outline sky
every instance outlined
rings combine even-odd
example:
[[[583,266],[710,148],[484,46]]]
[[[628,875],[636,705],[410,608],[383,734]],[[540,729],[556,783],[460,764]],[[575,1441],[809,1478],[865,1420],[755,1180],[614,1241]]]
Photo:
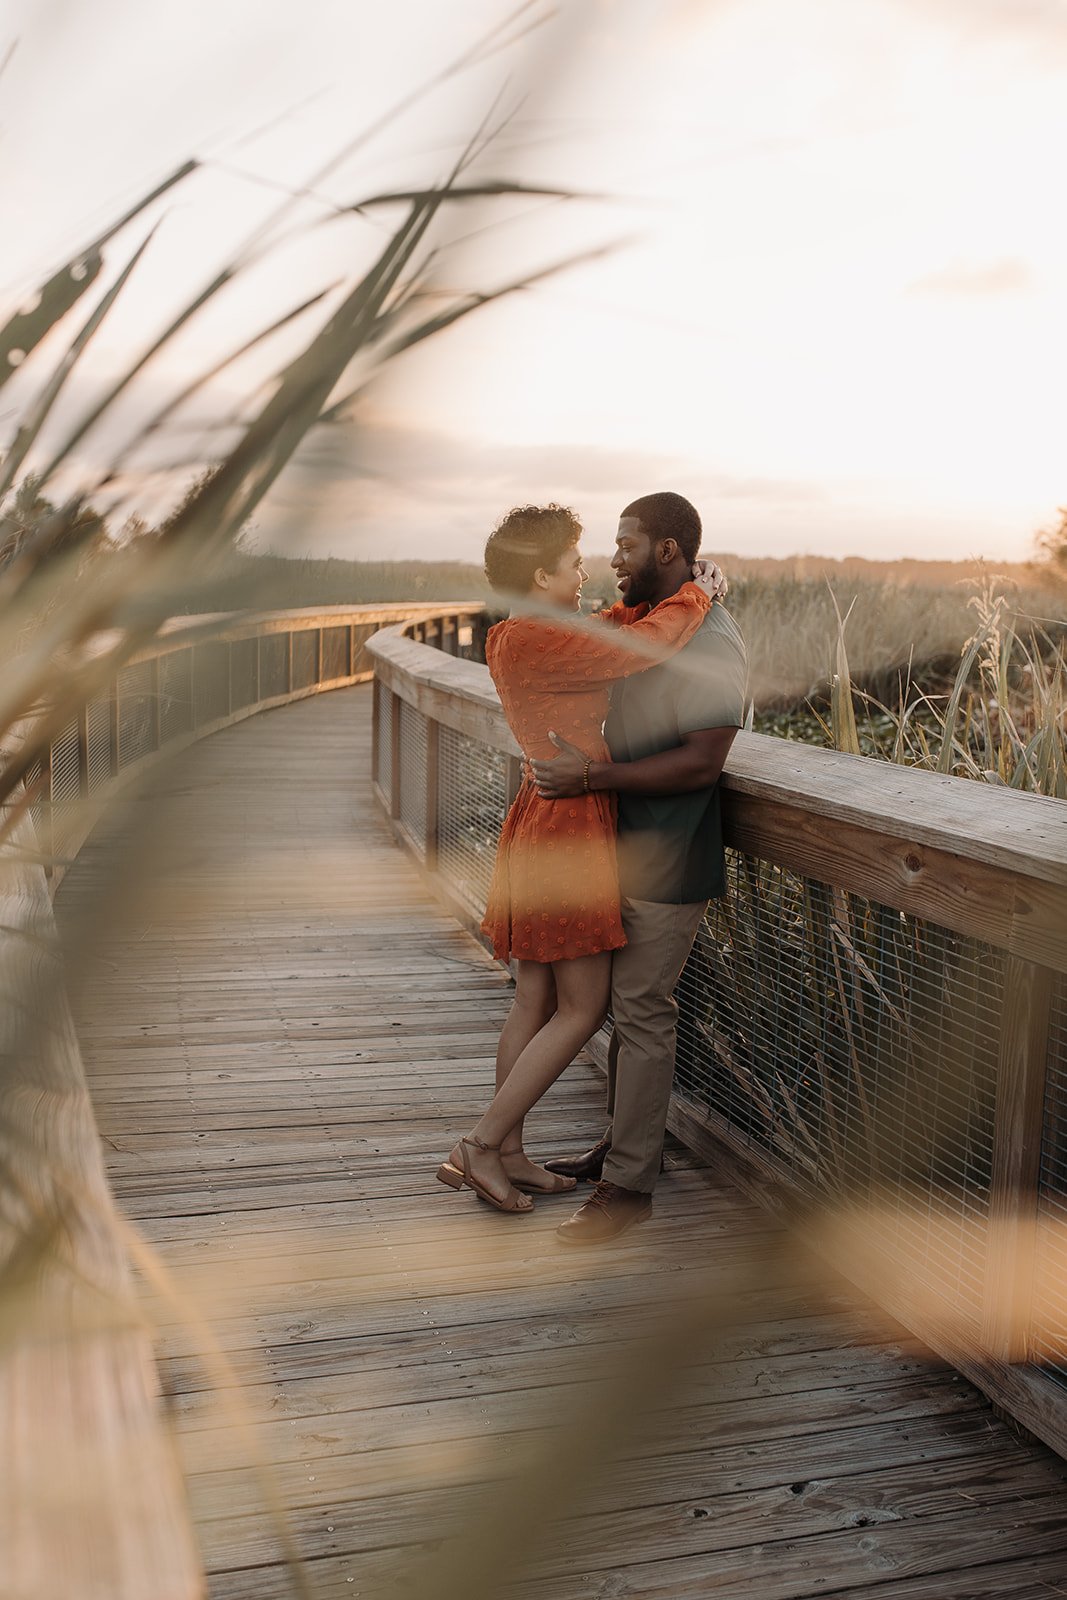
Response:
[[[581,512],[592,552],[608,550],[622,505],[639,494],[671,487],[702,510],[708,549],[746,554],[1021,559],[1067,498],[1062,371],[1067,350],[1067,235],[1058,180],[1067,139],[1067,0],[563,0],[544,25],[523,31],[550,8],[536,0],[512,29],[516,42],[428,92],[325,173],[338,152],[516,7],[489,0],[396,0],[389,8],[351,0],[184,0],[11,0],[0,16],[0,49],[16,46],[0,82],[0,182],[19,225],[4,243],[4,311],[181,159],[201,156],[203,170],[118,238],[107,260],[115,272],[154,222],[160,224],[127,289],[76,373],[48,448],[175,307],[298,187],[315,191],[291,211],[268,258],[221,296],[145,374],[113,421],[85,438],[76,463],[88,480],[121,457],[131,508],[171,495],[219,438],[218,421],[243,413],[330,301],[216,382],[151,450],[126,448],[141,424],[181,384],[308,294],[366,268],[393,213],[336,218],[335,208],[400,185],[437,180],[487,114],[502,126],[476,172],[580,191],[584,198],[479,204],[445,217],[434,281],[441,290],[484,290],[602,245],[610,252],[485,309],[386,368],[347,424],[316,432],[255,518],[255,541],[293,554],[478,559],[487,531],[512,503],[562,500]],[[0,397],[5,430],[62,345],[54,340]]]

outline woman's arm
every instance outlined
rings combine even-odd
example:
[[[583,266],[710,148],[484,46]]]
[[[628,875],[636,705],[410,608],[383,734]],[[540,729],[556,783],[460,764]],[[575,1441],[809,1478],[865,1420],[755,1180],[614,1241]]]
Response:
[[[507,640],[512,666],[542,687],[557,692],[575,691],[620,679],[651,668],[681,649],[696,634],[712,603],[707,589],[688,580],[678,591],[624,629],[597,629],[586,623],[573,625],[529,616],[520,627],[513,626]]]

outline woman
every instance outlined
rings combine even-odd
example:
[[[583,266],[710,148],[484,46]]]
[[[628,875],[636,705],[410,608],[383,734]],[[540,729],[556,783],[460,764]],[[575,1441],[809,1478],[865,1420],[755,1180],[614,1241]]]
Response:
[[[453,1149],[436,1176],[454,1188],[468,1186],[495,1208],[516,1214],[533,1210],[530,1193],[556,1193],[575,1188],[575,1180],[551,1174],[525,1157],[522,1144],[522,1120],[602,1023],[609,1000],[611,952],[624,944],[615,860],[615,797],[601,792],[558,801],[541,798],[525,766],[523,782],[502,829],[483,927],[498,959],[516,961],[515,997],[498,1046],[495,1099],[473,1129]],[[485,569],[493,589],[519,599],[487,636],[486,658],[508,720],[527,762],[557,754],[547,735],[551,727],[597,762],[607,757],[603,728],[612,681],[647,669],[688,642],[708,612],[717,579],[703,573],[644,617],[618,628],[577,628],[544,614],[578,612],[584,571],[578,546],[582,526],[570,509],[552,506],[516,508],[503,519],[486,544]]]

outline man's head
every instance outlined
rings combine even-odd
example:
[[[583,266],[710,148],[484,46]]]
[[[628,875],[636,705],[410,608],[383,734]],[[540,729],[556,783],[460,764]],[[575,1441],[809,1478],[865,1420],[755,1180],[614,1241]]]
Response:
[[[621,513],[612,567],[616,574],[621,597],[629,607],[643,603],[654,604],[674,593],[690,575],[700,547],[702,527],[698,512],[690,502],[676,493],[662,492],[642,497],[630,503]]]

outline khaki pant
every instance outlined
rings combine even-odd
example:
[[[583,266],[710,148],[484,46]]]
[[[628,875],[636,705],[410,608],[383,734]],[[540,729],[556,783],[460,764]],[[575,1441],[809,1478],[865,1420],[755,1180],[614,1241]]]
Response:
[[[612,1008],[615,1023],[608,1064],[608,1110],[611,1145],[602,1176],[631,1191],[651,1194],[658,1180],[674,1069],[678,1006],[672,994],[693,944],[708,902],[675,905],[622,898],[622,921],[628,944],[614,953],[612,971]]]

